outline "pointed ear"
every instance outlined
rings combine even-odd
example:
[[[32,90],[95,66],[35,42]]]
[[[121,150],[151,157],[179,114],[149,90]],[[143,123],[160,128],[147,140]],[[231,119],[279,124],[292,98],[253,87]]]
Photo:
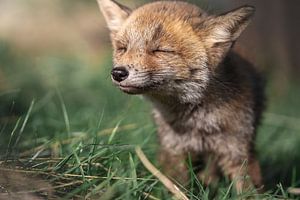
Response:
[[[222,42],[234,42],[240,35],[248,25],[250,22],[254,14],[255,10],[255,8],[251,6],[243,6],[227,13],[218,16],[209,20],[208,21],[206,25],[209,30],[209,39],[213,42],[219,43]]]
[[[130,9],[118,3],[113,0],[97,0],[101,11],[103,14],[109,29],[110,29],[111,32],[117,32],[124,22],[128,17],[130,15],[131,11]]]
[[[200,34],[204,41],[207,47],[209,53],[209,57],[213,58],[211,65],[218,65],[227,54],[228,52],[240,35],[249,24],[255,12],[255,8],[251,6],[243,6],[227,13],[207,19],[207,20],[203,21],[199,28]]]

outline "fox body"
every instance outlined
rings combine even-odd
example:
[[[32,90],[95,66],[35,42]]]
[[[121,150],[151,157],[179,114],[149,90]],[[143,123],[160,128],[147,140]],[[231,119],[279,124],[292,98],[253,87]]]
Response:
[[[249,23],[254,13],[254,8],[250,6],[245,6],[221,15],[209,15],[198,7],[189,3],[178,1],[159,1],[147,4],[132,11],[128,8],[112,0],[98,0],[102,12],[110,29],[112,42],[114,50],[114,67],[112,71],[112,81],[124,92],[130,94],[141,94],[153,103],[154,111],[154,118],[158,127],[158,134],[161,147],[159,158],[165,173],[185,184],[189,179],[189,172],[185,161],[190,156],[194,164],[204,161],[208,167],[197,172],[200,179],[207,184],[218,179],[219,171],[235,181],[238,192],[252,185],[261,187],[261,178],[259,165],[255,157],[254,144],[256,129],[260,119],[263,108],[263,90],[260,79],[251,64],[231,49],[234,43]]]

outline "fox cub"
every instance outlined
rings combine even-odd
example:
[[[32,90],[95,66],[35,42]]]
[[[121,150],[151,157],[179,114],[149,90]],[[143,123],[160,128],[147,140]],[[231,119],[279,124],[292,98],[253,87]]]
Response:
[[[235,184],[237,192],[241,192],[253,186],[261,187],[262,183],[259,164],[255,156],[254,143],[257,128],[263,108],[263,88],[259,77],[250,63],[232,50],[233,44],[250,22],[255,10],[252,6],[244,6],[221,15],[209,15],[198,7],[189,3],[178,1],[157,1],[132,10],[112,0],[97,0],[109,28],[114,51],[114,66],[111,73],[113,83],[122,91],[129,94],[142,95],[153,103],[154,111],[154,116],[158,129],[158,135],[161,147],[159,159],[165,173],[183,184],[189,183],[189,173],[186,159],[191,159],[199,179],[205,184],[217,181],[220,173],[230,178]],[[196,167],[200,163],[204,163],[207,167]]]

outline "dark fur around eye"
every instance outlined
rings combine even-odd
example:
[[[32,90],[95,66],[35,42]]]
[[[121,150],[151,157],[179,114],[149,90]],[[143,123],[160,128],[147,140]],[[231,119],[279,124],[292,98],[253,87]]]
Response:
[[[127,47],[117,47],[116,50],[118,53],[125,53],[127,51]]]
[[[158,48],[154,50],[151,52],[155,54],[156,53],[170,53],[174,54],[176,52],[174,50],[161,48]]]

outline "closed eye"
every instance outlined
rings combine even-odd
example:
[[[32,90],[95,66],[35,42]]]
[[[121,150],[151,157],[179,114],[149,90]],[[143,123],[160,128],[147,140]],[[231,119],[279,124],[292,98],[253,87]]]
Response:
[[[119,53],[123,53],[127,52],[127,48],[128,44],[127,46],[128,43],[126,41],[116,40],[115,43],[116,49],[115,50]]]
[[[127,47],[119,47],[118,46],[117,51],[121,53],[125,53],[127,51]]]
[[[174,53],[172,54],[176,53],[174,50],[165,48],[158,48],[154,50],[151,52],[156,53]]]

